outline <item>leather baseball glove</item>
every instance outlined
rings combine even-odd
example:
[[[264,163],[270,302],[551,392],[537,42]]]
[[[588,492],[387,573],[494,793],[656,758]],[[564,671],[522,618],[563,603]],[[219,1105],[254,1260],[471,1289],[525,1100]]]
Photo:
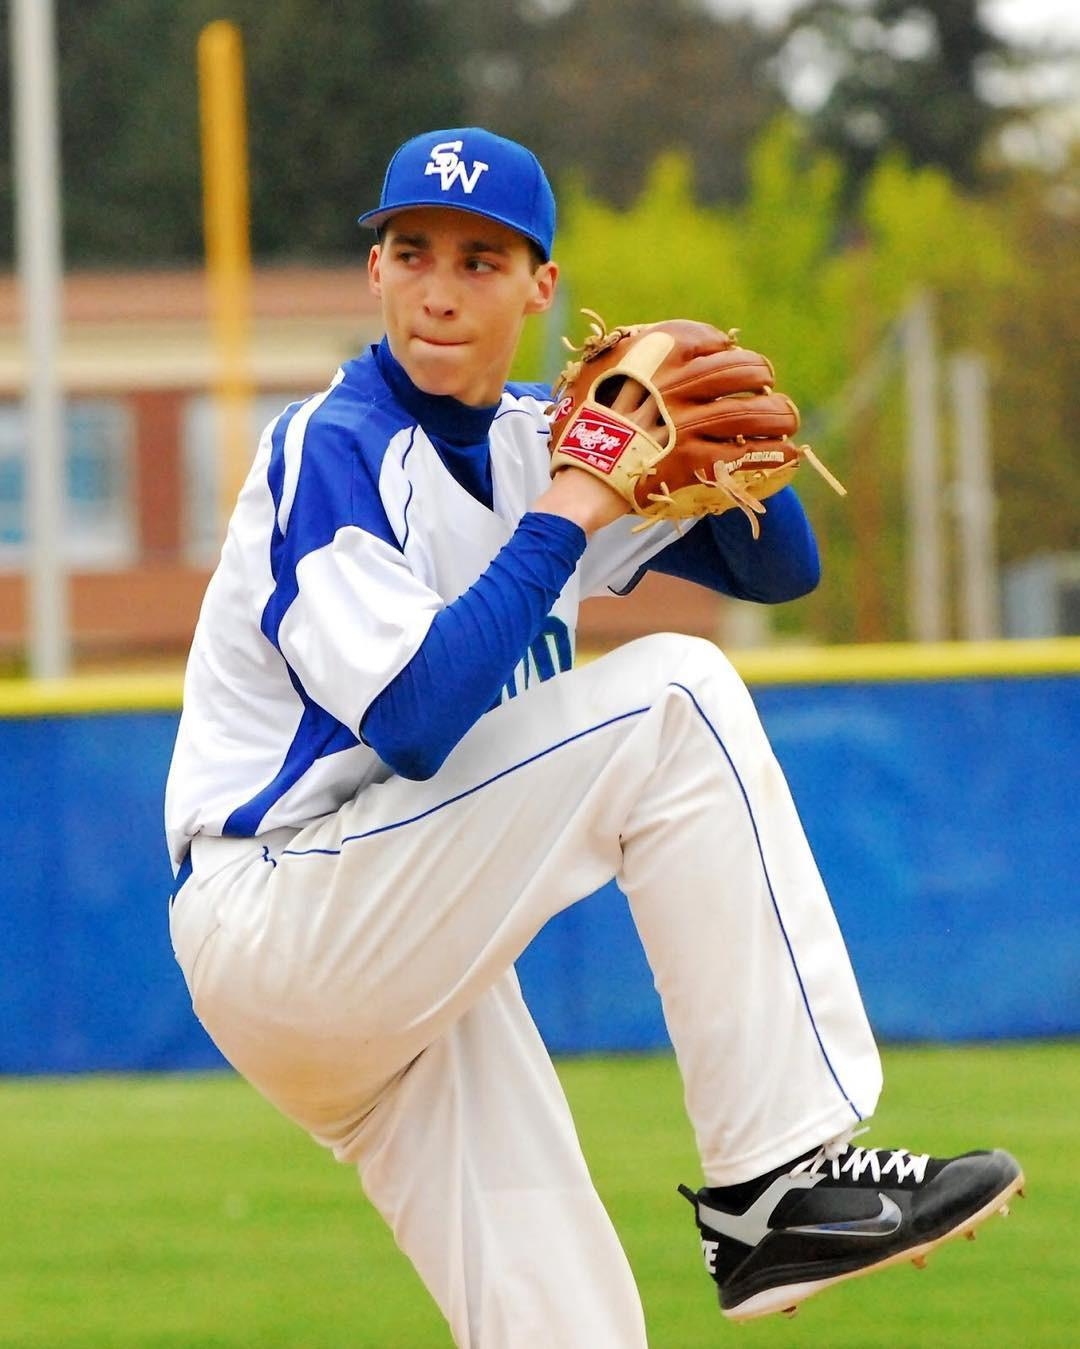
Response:
[[[755,538],[761,533],[757,517],[765,513],[764,500],[790,483],[804,458],[843,496],[845,490],[809,449],[791,440],[799,427],[799,412],[789,397],[774,391],[774,369],[766,357],[737,345],[735,329],[729,333],[705,323],[681,319],[607,329],[594,311],[582,310],[592,321],[592,332],[581,348],[569,347],[581,354],[564,368],[554,388],[551,414],[552,473],[570,465],[589,472],[612,486],[644,520],[639,529],[663,519],[680,520],[739,509],[747,515]]]

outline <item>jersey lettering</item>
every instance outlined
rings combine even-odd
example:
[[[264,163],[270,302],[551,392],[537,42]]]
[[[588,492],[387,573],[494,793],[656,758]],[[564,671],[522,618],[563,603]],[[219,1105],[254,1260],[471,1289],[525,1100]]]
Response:
[[[542,682],[571,669],[573,664],[573,645],[567,624],[559,618],[549,615],[539,633],[530,645],[527,653],[503,688],[502,701],[516,697],[519,691],[528,688],[533,677]]]

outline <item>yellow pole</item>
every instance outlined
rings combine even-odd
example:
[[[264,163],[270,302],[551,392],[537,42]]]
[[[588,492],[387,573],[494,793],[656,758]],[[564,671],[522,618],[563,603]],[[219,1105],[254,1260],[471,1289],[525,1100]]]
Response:
[[[220,19],[202,28],[197,46],[203,185],[203,212],[206,261],[216,362],[215,388],[221,443],[219,499],[224,529],[253,455],[251,410],[253,392],[249,348],[251,272],[248,167],[242,37],[236,24]]]

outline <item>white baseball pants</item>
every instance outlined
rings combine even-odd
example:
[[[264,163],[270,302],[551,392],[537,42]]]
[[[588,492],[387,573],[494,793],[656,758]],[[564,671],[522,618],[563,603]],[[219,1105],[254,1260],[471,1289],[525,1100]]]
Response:
[[[636,1349],[646,1341],[640,1302],[624,1253],[591,1183],[560,1085],[518,989],[512,963],[550,917],[615,876],[626,895],[661,997],[707,1184],[734,1184],[793,1159],[873,1112],[881,1084],[879,1060],[839,930],[785,783],[745,687],[719,650],[698,638],[650,636],[531,690],[483,717],[427,783],[391,778],[307,827],[250,840],[195,839],[192,875],[172,907],[172,939],[199,1017],[224,1054],[269,1100],[360,1173],[362,1184],[442,1309],[457,1345],[485,1349]]]

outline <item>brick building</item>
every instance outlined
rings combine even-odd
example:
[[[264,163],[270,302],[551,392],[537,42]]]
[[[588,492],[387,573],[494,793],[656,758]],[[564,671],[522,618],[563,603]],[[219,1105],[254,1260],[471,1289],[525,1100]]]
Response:
[[[195,270],[140,273],[73,273],[64,282],[60,370],[65,396],[66,453],[64,538],[69,570],[73,648],[79,665],[128,657],[181,658],[187,646],[205,586],[220,544],[219,458],[214,399],[215,363],[205,275]],[[253,278],[250,365],[253,386],[252,437],[288,400],[323,388],[338,364],[380,334],[379,318],[362,265],[336,268],[258,268]],[[0,656],[18,653],[26,629],[25,448],[21,394],[25,377],[16,282],[0,276]],[[650,576],[630,600],[590,600],[583,610],[580,641],[594,647],[660,626],[713,636],[739,615],[702,589]]]

